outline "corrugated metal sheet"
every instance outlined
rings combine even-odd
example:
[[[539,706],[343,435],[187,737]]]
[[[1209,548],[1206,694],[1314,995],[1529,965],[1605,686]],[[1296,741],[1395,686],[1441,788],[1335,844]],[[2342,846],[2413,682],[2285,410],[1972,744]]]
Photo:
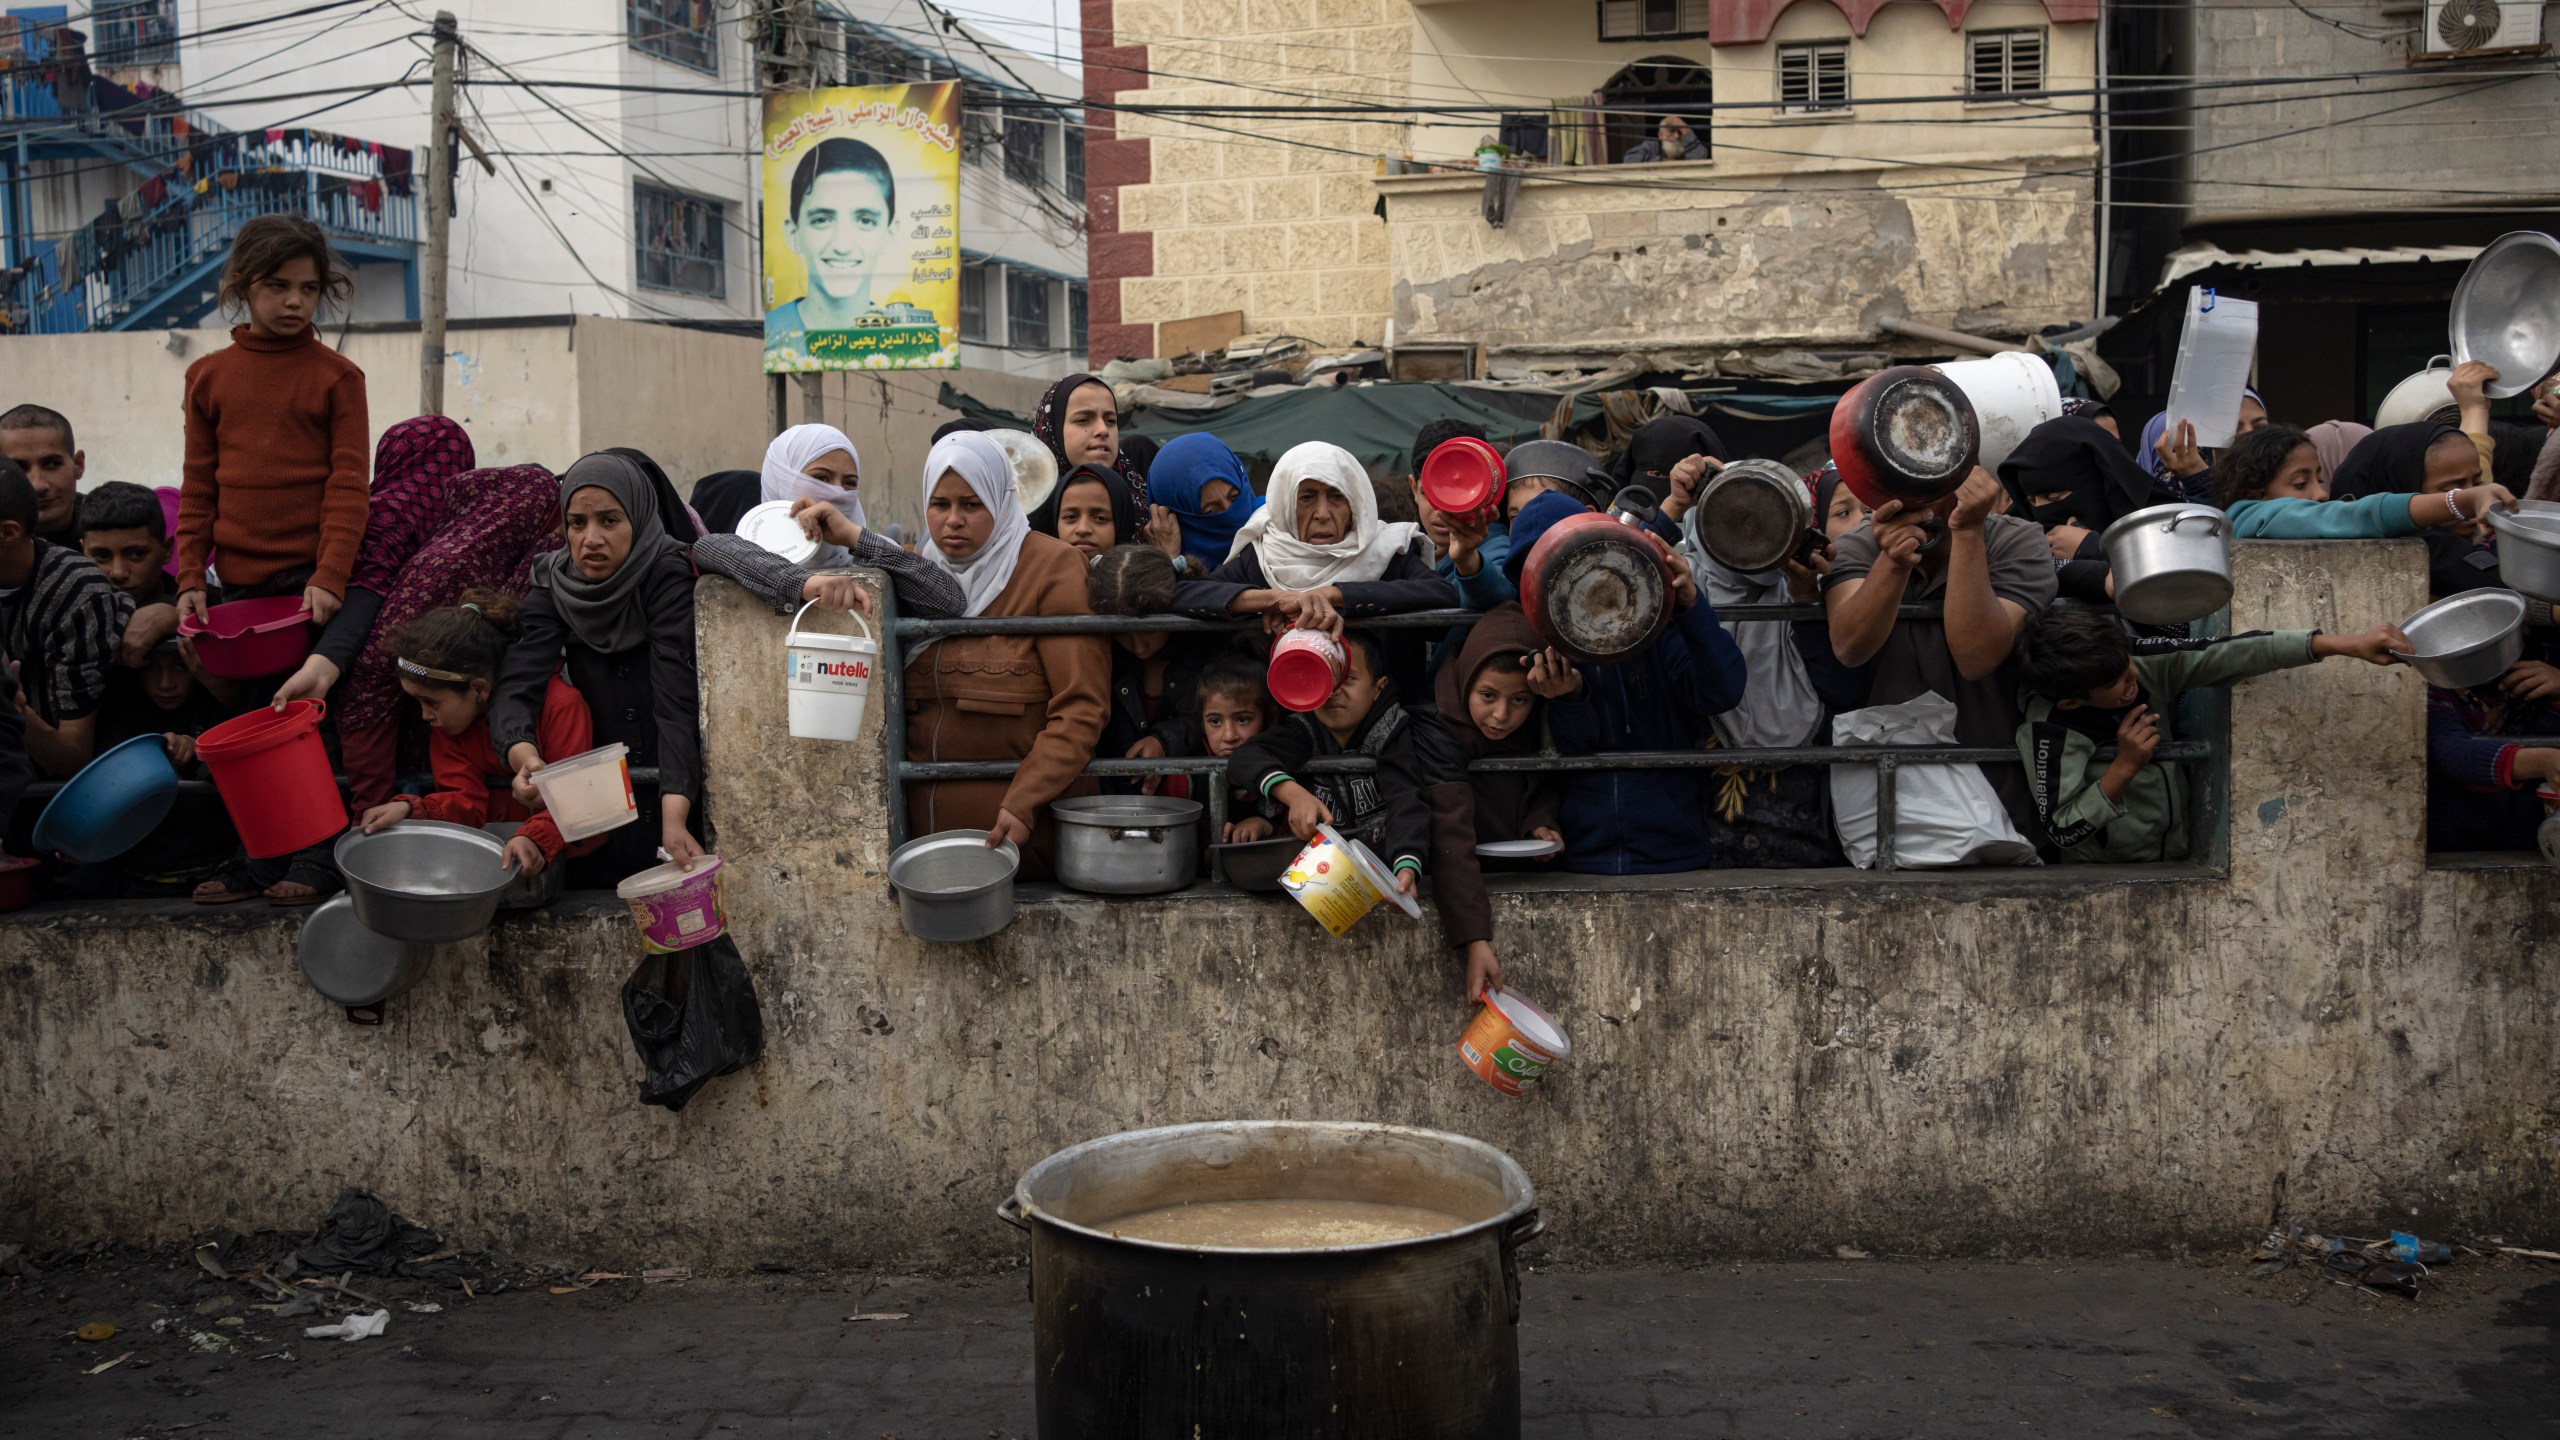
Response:
[[[2217,266],[2244,269],[2323,268],[2361,265],[2436,262],[2468,262],[2477,257],[2483,247],[2463,246],[2227,251],[2213,245],[2193,245],[2170,254],[2159,287],[2164,290],[2189,275]]]

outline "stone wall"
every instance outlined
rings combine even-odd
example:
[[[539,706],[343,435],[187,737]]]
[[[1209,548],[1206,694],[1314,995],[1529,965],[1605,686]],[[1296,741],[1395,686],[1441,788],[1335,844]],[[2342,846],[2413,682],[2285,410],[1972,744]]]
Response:
[[[1458,1065],[1459,976],[1431,927],[1378,916],[1333,942],[1282,899],[1211,891],[1125,902],[1028,891],[1012,927],[981,945],[928,946],[903,934],[887,887],[884,771],[876,748],[786,739],[778,622],[718,580],[702,586],[708,764],[733,913],[763,995],[767,1057],[676,1115],[637,1107],[616,987],[635,959],[628,922],[609,905],[569,903],[452,950],[378,1030],[351,1026],[301,984],[291,953],[297,916],[252,910],[50,908],[0,918],[0,1239],[170,1241],[206,1227],[307,1226],[342,1184],[364,1184],[464,1244],[502,1243],[519,1254],[711,1266],[985,1260],[1015,1247],[989,1213],[1022,1168],[1063,1145],[1125,1127],[1219,1117],[1352,1118],[1433,1125],[1485,1138],[1519,1157],[1539,1187],[1559,1254],[1594,1263],[1825,1254],[1838,1243],[1897,1254],[2088,1253],[2244,1241],[2265,1221],[2275,1187],[2320,1221],[2551,1231],[2560,1216],[2560,882],[2539,864],[2430,868],[2421,852],[2422,690],[2414,675],[2335,662],[2251,681],[2233,692],[2229,871],[2085,868],[1950,874],[1727,872],[1628,884],[1552,878],[1510,885],[1496,905],[1511,978],[1568,1026],[1577,1050],[1528,1101],[1503,1101]],[[2243,544],[2233,626],[2364,625],[2417,609],[2425,583],[2417,544]]]

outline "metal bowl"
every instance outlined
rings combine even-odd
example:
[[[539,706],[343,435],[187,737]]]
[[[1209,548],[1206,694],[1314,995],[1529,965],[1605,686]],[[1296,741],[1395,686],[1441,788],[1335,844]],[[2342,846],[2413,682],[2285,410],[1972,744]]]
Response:
[[[1279,893],[1281,889],[1281,876],[1304,847],[1303,842],[1285,834],[1269,840],[1213,846],[1212,851],[1222,866],[1225,880],[1238,889],[1255,892]]]
[[[2451,359],[2448,355],[2431,358],[2428,366],[2402,379],[2388,392],[2377,408],[2373,423],[2376,429],[2423,421],[2455,422],[2460,410],[2450,391]]]
[[[430,944],[462,941],[486,932],[517,876],[516,868],[503,858],[503,843],[477,828],[436,821],[405,821],[369,836],[350,829],[335,845],[334,858],[346,881],[356,916],[371,931],[394,939]]]
[[[2514,515],[2492,505],[2486,515],[2497,536],[2500,579],[2507,587],[2528,596],[2550,602],[2560,602],[2560,514],[2531,508]]]
[[[351,896],[341,894],[315,908],[304,921],[298,943],[298,961],[307,981],[324,997],[341,1006],[360,1007],[378,1004],[411,989],[426,974],[434,954],[434,947],[387,937],[367,928],[358,918]]]
[[[2403,621],[2402,628],[2412,643],[2412,650],[2398,655],[2432,685],[2458,690],[2494,681],[2515,665],[2522,655],[2522,629],[2527,607],[2523,597],[2504,588],[2469,591],[2430,605]]]
[[[902,924],[916,938],[951,943],[975,941],[997,933],[1009,924],[1015,909],[1014,882],[1020,861],[1019,848],[1010,840],[990,850],[985,829],[958,829],[913,839],[890,854],[887,879],[898,893]]]
[[[2519,231],[2500,236],[2477,255],[2457,285],[2450,312],[2450,337],[2455,363],[2476,359],[2497,367],[2500,377],[2485,387],[2489,398],[2505,398],[2521,395],[2560,363],[2560,241],[2539,232]]]

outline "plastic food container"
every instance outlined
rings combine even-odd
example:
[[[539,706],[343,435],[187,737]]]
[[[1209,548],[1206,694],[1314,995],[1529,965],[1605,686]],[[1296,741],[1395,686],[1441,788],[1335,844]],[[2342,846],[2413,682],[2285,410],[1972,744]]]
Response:
[[[226,678],[258,678],[291,671],[309,655],[313,641],[313,625],[304,601],[298,596],[248,599],[210,607],[201,620],[182,616],[177,632],[195,645],[197,656],[207,673]]]
[[[859,737],[867,696],[879,657],[879,645],[859,612],[848,612],[863,632],[854,636],[798,628],[813,602],[803,606],[785,637],[789,735],[799,738],[854,742]]]
[[[725,933],[725,914],[720,890],[724,865],[717,856],[703,855],[688,872],[673,861],[635,874],[618,884],[616,894],[626,902],[640,930],[645,950],[651,953],[670,953],[702,945]]]
[[[1482,1007],[1457,1043],[1461,1058],[1481,1079],[1503,1094],[1517,1098],[1551,1066],[1570,1056],[1570,1042],[1551,1017],[1530,1002],[1507,990],[1487,988]]]
[[[1362,842],[1344,839],[1331,825],[1322,825],[1316,838],[1305,846],[1281,877],[1280,886],[1337,938],[1346,933],[1381,902],[1392,902],[1416,920],[1422,915],[1417,902],[1398,891],[1391,871]]]
[[[1304,713],[1322,708],[1348,670],[1345,652],[1340,642],[1321,630],[1291,629],[1273,645],[1267,671],[1267,686],[1274,699],[1287,709]]]
[[[747,510],[738,520],[735,533],[793,564],[804,564],[818,552],[818,543],[807,536],[800,524],[791,514],[791,501],[779,500],[761,503]]]
[[[628,775],[627,746],[618,742],[548,764],[530,775],[564,840],[574,842],[613,830],[638,818]]]

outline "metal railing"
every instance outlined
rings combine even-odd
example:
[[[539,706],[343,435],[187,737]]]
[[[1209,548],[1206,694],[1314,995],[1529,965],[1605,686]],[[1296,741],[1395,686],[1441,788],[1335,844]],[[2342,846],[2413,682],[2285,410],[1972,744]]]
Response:
[[[910,839],[905,798],[908,783],[1009,779],[1020,766],[1014,761],[913,761],[906,758],[904,644],[956,636],[1157,633],[1228,633],[1256,628],[1260,621],[1207,621],[1175,616],[1067,616],[928,620],[896,617],[893,593],[883,587],[884,641],[881,670],[892,849]],[[1713,769],[1775,770],[1802,765],[1874,765],[1878,782],[1876,870],[1894,871],[1898,774],[1908,766],[1936,764],[2024,764],[2015,746],[1821,746],[1708,748],[1564,755],[1543,730],[1537,754],[1473,761],[1470,772],[1576,773],[1615,770]],[[1226,761],[1207,756],[1149,759],[1095,758],[1080,773],[1097,779],[1179,775],[1195,777],[1213,845],[1227,822]],[[1359,619],[1352,628],[1443,631],[1473,626],[1476,612],[1442,610]],[[1719,622],[1822,620],[1827,614],[1820,605],[1732,605],[1715,609]],[[2218,758],[2218,744],[2207,740],[2169,741],[2155,748],[2154,762],[2209,762]],[[1374,772],[1375,761],[1364,755],[1315,760],[1307,768],[1316,775]],[[1897,611],[1900,620],[1941,620],[1938,606],[1904,605]],[[2213,807],[2199,804],[2189,822],[2200,825]],[[1224,880],[1215,852],[1210,857],[1211,877]],[[2096,758],[2111,761],[2115,747],[2101,746]]]

